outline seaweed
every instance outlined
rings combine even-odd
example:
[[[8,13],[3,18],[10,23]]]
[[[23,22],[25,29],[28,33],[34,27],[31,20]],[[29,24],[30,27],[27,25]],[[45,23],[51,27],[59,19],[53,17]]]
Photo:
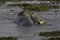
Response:
[[[60,38],[50,38],[47,40],[60,40]]]
[[[0,40],[17,40],[17,37],[0,37]]]
[[[54,31],[52,32],[41,32],[40,31],[39,36],[47,36],[45,37],[54,36],[60,36],[60,31]]]

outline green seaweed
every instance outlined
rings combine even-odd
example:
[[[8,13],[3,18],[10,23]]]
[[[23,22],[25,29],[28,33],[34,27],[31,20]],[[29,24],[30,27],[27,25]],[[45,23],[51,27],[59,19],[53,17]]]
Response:
[[[51,32],[40,32],[39,36],[47,36],[45,37],[54,36],[60,36],[60,31],[55,31]]]
[[[60,40],[60,38],[50,38],[47,40]]]
[[[0,40],[17,40],[17,37],[0,37]]]
[[[7,6],[13,6],[24,7],[26,8],[26,6],[28,10],[33,11],[47,11],[52,8],[59,8],[60,6],[48,6],[48,4],[37,5],[31,4],[10,4]]]

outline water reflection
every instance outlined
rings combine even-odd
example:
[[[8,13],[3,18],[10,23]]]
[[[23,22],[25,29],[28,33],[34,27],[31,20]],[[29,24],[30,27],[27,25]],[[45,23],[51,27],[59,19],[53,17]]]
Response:
[[[17,30],[19,34],[19,36],[32,36],[27,34],[30,34],[30,28],[32,27],[21,26],[17,26]]]

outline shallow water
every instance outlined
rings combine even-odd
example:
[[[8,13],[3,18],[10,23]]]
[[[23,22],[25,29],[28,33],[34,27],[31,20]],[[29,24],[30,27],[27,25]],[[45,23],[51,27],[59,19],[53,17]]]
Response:
[[[60,31],[60,13],[59,15],[60,12],[56,13],[58,14],[56,16],[53,9],[52,11],[50,10],[51,11],[39,12],[33,12],[39,14],[39,16],[45,20],[46,22],[46,24],[42,25],[34,25],[30,27],[17,26],[15,22],[14,22],[16,18],[18,12],[19,13],[21,11],[20,8],[14,8],[14,11],[10,11],[13,9],[11,8],[3,8],[5,9],[1,8],[0,13],[0,37],[6,37],[11,36],[15,36],[19,38],[18,40],[40,40],[42,38],[37,35],[41,32],[50,31]],[[60,10],[59,9],[59,11],[60,11]]]

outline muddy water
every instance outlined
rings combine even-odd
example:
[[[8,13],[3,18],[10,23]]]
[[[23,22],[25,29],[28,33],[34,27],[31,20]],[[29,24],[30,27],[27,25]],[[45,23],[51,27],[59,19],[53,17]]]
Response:
[[[42,38],[37,35],[41,32],[50,31],[60,31],[60,13],[59,15],[60,11],[59,13],[60,9],[57,13],[57,14],[56,16],[54,10],[47,11],[43,12],[33,12],[39,14],[39,16],[45,20],[46,22],[46,24],[42,25],[34,25],[30,27],[17,26],[15,22],[14,21],[16,17],[17,13],[19,13],[21,11],[20,8],[16,7],[18,8],[13,8],[15,7],[11,8],[1,8],[0,11],[0,37],[6,37],[11,36],[15,36],[19,38],[18,40],[40,40]],[[10,11],[13,10],[15,11]]]

